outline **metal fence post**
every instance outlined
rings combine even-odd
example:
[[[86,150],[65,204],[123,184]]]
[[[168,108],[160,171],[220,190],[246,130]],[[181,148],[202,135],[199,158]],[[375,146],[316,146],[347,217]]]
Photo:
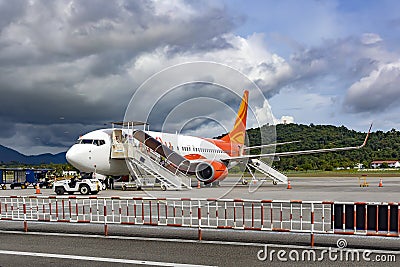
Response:
[[[315,242],[314,237],[314,204],[312,201],[311,206],[311,247],[314,247],[314,240]]]
[[[202,220],[201,217],[202,217],[201,214],[201,203],[199,199],[198,201],[198,240],[200,241],[202,240],[202,236],[201,221]]]
[[[25,198],[23,198],[23,208],[24,224],[24,232],[28,232],[27,218],[26,215],[27,215],[26,204]]]
[[[107,206],[106,199],[103,199],[104,207],[104,235],[107,236],[108,236],[108,231],[107,216]]]

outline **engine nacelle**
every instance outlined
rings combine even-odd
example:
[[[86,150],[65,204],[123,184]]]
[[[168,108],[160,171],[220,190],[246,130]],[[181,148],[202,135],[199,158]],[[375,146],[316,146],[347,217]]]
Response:
[[[228,169],[227,168],[222,162],[216,161],[204,161],[202,162],[197,164],[196,169],[196,175],[197,179],[201,182],[203,182],[206,184],[211,183],[217,180],[222,180],[227,177],[228,173]]]

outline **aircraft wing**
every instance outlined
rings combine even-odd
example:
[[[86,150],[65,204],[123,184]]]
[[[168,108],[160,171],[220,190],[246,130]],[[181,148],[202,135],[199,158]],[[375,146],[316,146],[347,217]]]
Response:
[[[284,156],[303,155],[319,153],[333,152],[338,151],[343,151],[359,149],[365,146],[369,137],[372,126],[372,123],[363,143],[358,146],[344,147],[331,148],[321,149],[308,150],[296,151],[284,152],[272,153],[253,155],[247,155],[232,157],[223,160],[228,161],[239,161],[247,159],[264,158],[282,157]]]
[[[244,150],[249,150],[259,148],[269,147],[283,145],[295,143],[302,142],[298,140],[299,141],[293,141],[278,143],[267,144],[255,146],[247,147],[244,148]]]

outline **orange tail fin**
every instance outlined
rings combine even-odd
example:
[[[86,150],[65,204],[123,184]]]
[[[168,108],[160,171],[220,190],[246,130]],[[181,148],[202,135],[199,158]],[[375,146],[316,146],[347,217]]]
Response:
[[[243,96],[242,101],[240,105],[235,123],[233,129],[225,136],[220,139],[222,140],[231,143],[233,143],[243,145],[245,141],[246,127],[247,114],[248,106],[248,96],[249,92],[245,89]]]

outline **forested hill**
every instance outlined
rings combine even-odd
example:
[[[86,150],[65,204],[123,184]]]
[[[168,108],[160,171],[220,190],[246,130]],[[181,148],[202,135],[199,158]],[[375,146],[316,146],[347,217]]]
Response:
[[[274,162],[274,166],[281,170],[331,170],[337,167],[354,167],[355,164],[361,163],[366,167],[370,166],[371,161],[380,159],[383,160],[396,160],[400,159],[400,132],[393,129],[387,132],[379,131],[372,132],[366,145],[363,149],[349,151],[324,153],[309,155],[281,157],[279,161]],[[354,146],[361,145],[367,133],[350,130],[343,126],[338,127],[329,125],[319,125],[283,124],[275,125],[276,129],[276,143],[291,141],[301,141],[299,142],[275,147],[277,152],[315,149],[324,148]],[[248,129],[249,146],[255,146],[261,143],[265,144],[274,142],[272,137],[274,132],[273,126],[263,126],[262,128]],[[251,153],[259,153],[260,151],[255,150]],[[262,142],[260,136],[263,136]]]

